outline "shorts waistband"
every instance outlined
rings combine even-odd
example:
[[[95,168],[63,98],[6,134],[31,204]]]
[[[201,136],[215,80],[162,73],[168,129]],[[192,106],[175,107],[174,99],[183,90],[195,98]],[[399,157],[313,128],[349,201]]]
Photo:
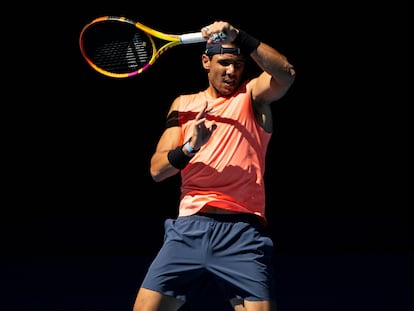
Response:
[[[254,214],[248,213],[223,214],[207,213],[199,212],[191,216],[202,216],[200,217],[196,217],[202,220],[213,220],[221,222],[231,222],[229,223],[243,222],[248,223],[252,225],[261,227],[262,229],[264,226],[264,221],[258,216]]]

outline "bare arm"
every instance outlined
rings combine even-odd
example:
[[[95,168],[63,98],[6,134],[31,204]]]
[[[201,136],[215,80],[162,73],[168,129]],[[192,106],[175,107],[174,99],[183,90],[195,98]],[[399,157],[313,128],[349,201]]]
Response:
[[[178,173],[180,170],[172,166],[167,157],[169,151],[173,149],[177,146],[182,143],[181,132],[180,127],[172,127],[165,130],[162,135],[158,142],[156,149],[151,159],[150,169],[150,173],[152,177],[156,182],[161,181]]]
[[[283,97],[294,82],[296,74],[294,68],[288,61],[286,57],[270,46],[268,44],[261,42],[257,48],[250,55],[255,62],[263,71],[257,78],[252,79],[250,83],[252,90],[253,107],[257,121],[267,132],[272,132],[273,128],[273,119],[270,104],[278,100]]]
[[[256,50],[253,51],[250,55],[255,62],[263,71],[257,78],[253,80],[252,85],[253,101],[263,104],[268,104],[277,100],[284,96],[293,83],[296,75],[294,68],[288,61],[286,57],[270,46],[268,44],[261,42]]]

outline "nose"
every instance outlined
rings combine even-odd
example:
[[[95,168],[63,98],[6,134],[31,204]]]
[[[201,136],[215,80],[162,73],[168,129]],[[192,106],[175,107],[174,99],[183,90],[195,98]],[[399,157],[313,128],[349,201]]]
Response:
[[[229,64],[226,69],[226,72],[229,74],[234,73],[235,69],[234,64]]]

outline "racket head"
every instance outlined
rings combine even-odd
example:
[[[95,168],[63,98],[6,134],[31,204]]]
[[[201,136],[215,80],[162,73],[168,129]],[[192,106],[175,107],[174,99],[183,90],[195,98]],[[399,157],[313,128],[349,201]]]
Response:
[[[171,47],[180,43],[178,36],[168,35],[164,35],[162,39],[169,41],[158,50],[153,35],[162,34],[146,26],[124,17],[110,16],[98,17],[86,25],[85,25],[80,34],[79,40],[79,44],[82,55],[90,66],[98,72],[104,75],[115,78],[127,78],[141,73],[148,69],[155,61],[162,52]]]

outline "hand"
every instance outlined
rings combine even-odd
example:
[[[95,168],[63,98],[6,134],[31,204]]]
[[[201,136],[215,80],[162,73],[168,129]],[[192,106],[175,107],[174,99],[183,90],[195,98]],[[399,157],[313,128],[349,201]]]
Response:
[[[203,37],[207,39],[207,43],[212,44],[220,44],[233,42],[236,38],[238,34],[238,30],[231,25],[227,22],[221,21],[217,21],[201,29]]]
[[[207,100],[204,107],[199,113],[198,113],[195,119],[193,127],[193,133],[191,139],[190,145],[193,149],[197,150],[201,148],[210,138],[213,133],[217,127],[217,125],[213,123],[210,127],[207,127],[205,123],[208,104]]]

